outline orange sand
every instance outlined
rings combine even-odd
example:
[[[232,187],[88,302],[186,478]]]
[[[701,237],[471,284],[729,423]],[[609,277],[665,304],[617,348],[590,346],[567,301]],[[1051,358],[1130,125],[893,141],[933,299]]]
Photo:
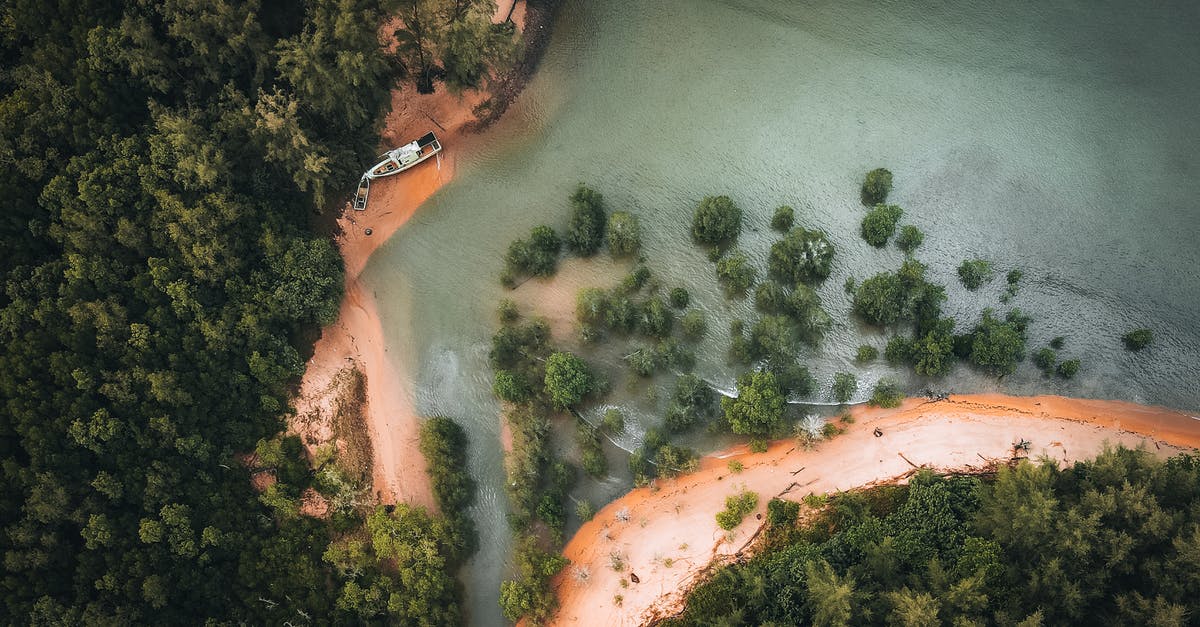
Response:
[[[412,385],[403,356],[395,360],[388,357],[374,297],[367,293],[358,279],[372,254],[414,215],[419,206],[454,175],[456,156],[463,154],[463,127],[474,120],[472,109],[487,96],[472,90],[456,96],[439,85],[437,93],[420,96],[411,85],[392,91],[392,111],[386,116],[382,142],[389,147],[405,143],[431,130],[436,132],[445,149],[441,155],[397,176],[373,180],[367,210],[359,212],[347,208],[338,222],[342,232],[336,240],[346,267],[345,294],[336,323],[327,328],[316,344],[294,403],[298,415],[315,417],[311,422],[294,421],[290,429],[303,435],[311,450],[332,438],[333,378],[349,365],[361,369],[367,381],[367,404],[365,414],[373,450],[373,478],[375,495],[383,503],[407,502],[435,507],[426,472],[426,465],[418,447],[420,420],[414,405]],[[397,23],[393,21],[381,27],[381,35],[389,38]],[[520,0],[513,19],[521,26],[524,2]],[[500,20],[508,14],[509,2],[497,12]]]
[[[1029,454],[1033,459],[1043,455],[1068,463],[1096,455],[1106,443],[1145,447],[1162,457],[1200,446],[1200,419],[1173,410],[1115,401],[1077,400],[1053,396],[1019,397],[989,394],[956,396],[936,404],[911,398],[899,409],[856,408],[847,432],[811,450],[798,449],[792,440],[776,441],[766,453],[750,454],[741,448],[705,458],[698,472],[659,484],[658,489],[636,489],[605,507],[573,536],[563,552],[572,564],[555,580],[560,606],[553,625],[639,625],[677,612],[686,593],[712,562],[729,559],[747,545],[764,523],[753,514],[727,536],[715,523],[715,513],[723,508],[725,498],[744,487],[760,494],[757,514],[765,514],[767,501],[778,495],[797,501],[809,493],[825,493],[896,481],[918,466],[944,471],[981,469],[993,461],[1010,459],[1014,443],[1024,438],[1032,443]],[[613,552],[621,554],[627,565],[621,574],[609,566]],[[746,470],[733,475],[726,465],[731,458],[741,460]],[[621,589],[618,582],[635,572],[642,582]],[[589,575],[585,584],[576,580],[575,569],[586,569]],[[624,596],[620,608],[614,602],[614,595]],[[876,426],[884,432],[881,438],[872,435]]]

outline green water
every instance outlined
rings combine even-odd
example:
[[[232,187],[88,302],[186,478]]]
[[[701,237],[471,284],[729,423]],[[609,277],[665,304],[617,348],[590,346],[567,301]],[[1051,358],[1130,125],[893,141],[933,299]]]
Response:
[[[566,226],[566,195],[581,180],[604,193],[610,209],[629,209],[641,217],[650,267],[666,286],[684,285],[709,315],[711,337],[701,346],[698,373],[728,388],[736,372],[724,360],[729,320],[754,317],[749,302],[728,303],[715,288],[712,264],[686,238],[690,215],[699,197],[722,193],[732,196],[748,215],[741,243],[762,268],[774,235],[766,224],[778,204],[796,206],[799,224],[826,229],[838,249],[834,273],[819,292],[836,322],[822,349],[804,357],[827,391],[835,370],[854,370],[865,388],[884,375],[899,374],[914,392],[929,385],[958,392],[1060,393],[1200,409],[1200,214],[1200,162],[1195,149],[1200,143],[1200,5],[1190,2],[798,2],[673,0],[646,2],[567,2],[540,72],[501,124],[482,136],[453,181],[374,257],[364,277],[378,297],[392,355],[410,355],[421,413],[454,416],[472,435],[471,468],[481,487],[475,509],[483,547],[464,573],[472,622],[501,623],[495,598],[509,559],[498,407],[491,395],[487,354],[495,302],[506,294],[497,281],[504,247],[537,223]],[[1063,356],[1084,362],[1075,381],[1044,379],[1029,362],[1001,382],[961,365],[941,382],[922,381],[881,364],[857,369],[850,359],[860,342],[882,347],[887,337],[850,321],[843,281],[899,266],[899,251],[872,249],[860,239],[857,187],[864,172],[881,165],[895,172],[894,200],[927,236],[917,256],[950,294],[946,309],[964,328],[998,300],[1008,268],[1025,271],[1020,293],[1011,303],[1032,315],[1030,348],[1039,348],[1056,335],[1068,337]],[[661,415],[652,402],[617,378],[611,400],[629,413],[633,428],[619,442],[629,448]],[[960,260],[978,255],[995,262],[1002,276],[977,293],[966,293],[953,273]],[[583,481],[581,492],[600,502],[627,490],[623,459],[614,447],[610,465],[620,472],[606,482]],[[1137,325],[1155,329],[1156,345],[1137,355],[1123,351],[1117,337]],[[619,361],[609,352],[598,364],[615,372]]]

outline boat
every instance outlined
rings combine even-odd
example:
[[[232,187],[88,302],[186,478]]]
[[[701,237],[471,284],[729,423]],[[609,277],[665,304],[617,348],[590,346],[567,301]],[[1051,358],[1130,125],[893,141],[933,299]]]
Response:
[[[360,180],[352,205],[353,209],[357,211],[364,211],[367,207],[371,179],[398,174],[415,166],[440,152],[443,148],[433,132],[429,132],[417,140],[389,151],[380,156],[380,161],[365,172]]]
[[[357,211],[363,211],[366,209],[370,183],[370,180],[365,174],[360,180],[353,202],[353,209]]]
[[[373,179],[397,174],[415,166],[440,152],[442,147],[433,132],[429,132],[417,140],[396,148],[381,155],[381,161],[367,171],[363,178]]]

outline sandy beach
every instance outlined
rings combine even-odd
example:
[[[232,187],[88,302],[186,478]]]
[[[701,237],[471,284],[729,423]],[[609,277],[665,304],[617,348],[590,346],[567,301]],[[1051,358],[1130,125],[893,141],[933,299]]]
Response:
[[[1029,457],[1049,457],[1065,464],[1096,455],[1106,445],[1142,446],[1163,457],[1200,447],[1200,419],[1174,410],[1116,401],[1079,400],[1053,396],[1015,397],[988,394],[954,396],[940,403],[910,398],[899,409],[854,408],[854,421],[843,434],[806,451],[790,439],[775,442],[765,453],[751,454],[741,447],[706,457],[696,473],[659,483],[657,487],[636,489],[606,506],[574,535],[563,552],[572,563],[555,580],[560,606],[553,625],[640,625],[677,613],[686,593],[712,564],[725,562],[746,548],[763,524],[767,502],[775,496],[800,501],[804,496],[900,481],[920,467],[946,472],[980,470],[1012,458],[1014,442],[1030,441]],[[723,508],[725,498],[744,488],[759,493],[759,508],[728,536],[716,524],[714,514]],[[623,572],[615,572],[609,564],[616,554],[627,564]],[[737,459],[746,467],[736,475],[729,470],[728,462]],[[641,583],[619,584],[636,573]],[[583,584],[577,574],[582,570],[589,574]]]

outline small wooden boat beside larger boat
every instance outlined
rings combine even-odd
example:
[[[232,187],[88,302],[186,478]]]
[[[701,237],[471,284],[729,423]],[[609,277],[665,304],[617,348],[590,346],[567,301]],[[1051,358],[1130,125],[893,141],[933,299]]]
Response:
[[[380,156],[381,161],[367,170],[360,180],[352,206],[356,211],[362,211],[366,209],[370,185],[370,181],[377,178],[398,174],[415,166],[439,153],[443,148],[433,132],[429,132],[417,140],[389,151]]]

